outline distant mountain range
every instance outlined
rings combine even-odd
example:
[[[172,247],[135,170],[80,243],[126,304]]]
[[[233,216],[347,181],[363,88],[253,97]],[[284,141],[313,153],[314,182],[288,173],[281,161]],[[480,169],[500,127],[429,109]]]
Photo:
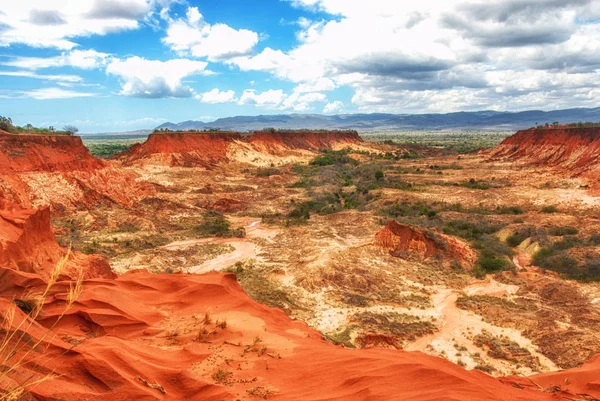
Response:
[[[350,114],[330,115],[308,114],[289,114],[227,117],[218,119],[212,122],[192,121],[186,121],[179,123],[168,122],[160,125],[157,129],[165,128],[171,130],[201,130],[214,129],[238,131],[252,131],[270,127],[278,129],[354,129],[359,131],[429,130],[466,129],[512,131],[533,126],[537,123],[541,124],[557,122],[561,123],[582,122],[591,121],[596,122],[600,121],[600,107],[598,108],[579,108],[550,111],[546,112],[537,110],[514,112],[480,111],[474,112],[459,112],[443,114]]]

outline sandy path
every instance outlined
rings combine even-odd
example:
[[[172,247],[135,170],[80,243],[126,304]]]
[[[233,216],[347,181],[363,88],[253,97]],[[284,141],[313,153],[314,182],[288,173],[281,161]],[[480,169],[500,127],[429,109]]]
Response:
[[[246,230],[246,238],[206,238],[173,242],[162,247],[162,248],[170,250],[182,249],[196,245],[203,244],[212,244],[231,245],[235,251],[226,254],[220,255],[215,258],[189,268],[189,272],[199,274],[226,269],[238,262],[242,262],[248,259],[252,259],[257,257],[257,245],[249,240],[256,238],[268,238],[277,234],[280,230],[271,228],[266,228],[262,227],[262,219],[250,219],[245,218],[237,220]]]
[[[199,274],[206,273],[214,270],[216,271],[225,269],[238,262],[257,257],[256,256],[256,245],[253,243],[245,241],[238,242],[227,242],[235,248],[234,251],[226,254],[220,255],[199,265],[193,266],[189,268],[189,272]]]
[[[431,344],[436,340],[451,340],[457,328],[460,326],[461,312],[456,306],[456,301],[459,296],[450,289],[444,289],[432,296],[432,301],[435,310],[440,318],[439,331],[433,334],[426,336],[420,338],[403,348],[408,351],[424,351],[427,346]]]

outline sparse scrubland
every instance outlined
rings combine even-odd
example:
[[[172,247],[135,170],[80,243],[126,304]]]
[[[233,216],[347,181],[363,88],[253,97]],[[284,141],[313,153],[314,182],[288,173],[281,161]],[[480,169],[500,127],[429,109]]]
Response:
[[[361,355],[390,361],[393,372],[401,370],[399,350],[419,351],[454,362],[451,369],[475,369],[497,376],[551,372],[580,366],[600,350],[600,286],[600,224],[593,216],[600,204],[595,184],[562,172],[490,154],[491,149],[505,137],[505,133],[391,133],[366,135],[373,142],[362,142],[354,132],[337,132],[331,138],[264,130],[238,136],[216,131],[194,134],[188,143],[186,133],[159,132],[146,144],[91,143],[94,154],[105,159],[85,173],[29,171],[12,173],[11,179],[30,179],[30,186],[14,185],[7,178],[2,187],[12,200],[31,199],[28,208],[48,200],[54,232],[45,239],[71,248],[83,260],[105,257],[121,276],[108,284],[98,279],[84,282],[80,305],[73,300],[72,312],[59,327],[61,347],[71,344],[88,358],[87,347],[114,347],[117,340],[133,349],[141,344],[146,348],[131,355],[137,362],[156,352],[156,361],[169,354],[165,370],[186,372],[177,383],[141,371],[118,382],[122,388],[143,388],[155,395],[188,394],[177,385],[198,380],[222,399],[284,398],[291,392],[276,372],[293,372],[300,354],[307,370],[312,369],[308,359],[326,360],[327,352],[349,355],[344,348],[376,348]],[[40,326],[52,328],[64,300],[55,292],[47,317],[39,319]],[[21,311],[38,310],[38,304],[19,295]],[[23,256],[14,249],[8,260],[21,267]],[[105,190],[111,179],[121,183],[118,192]],[[306,325],[255,302],[279,309]],[[121,294],[126,294],[140,304],[133,306]],[[137,196],[122,197],[127,188]],[[54,182],[51,194],[41,191]],[[36,274],[33,262],[26,274]],[[269,135],[280,135],[271,144]],[[178,140],[190,147],[183,151]],[[421,366],[412,359],[407,365]]]

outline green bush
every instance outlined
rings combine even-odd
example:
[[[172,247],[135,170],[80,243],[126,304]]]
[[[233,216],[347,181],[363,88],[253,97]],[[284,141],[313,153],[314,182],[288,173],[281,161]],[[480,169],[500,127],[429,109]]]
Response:
[[[556,206],[550,205],[551,206],[546,206],[541,209],[541,212],[544,213],[555,213],[559,212],[559,210]]]
[[[201,223],[193,229],[201,236],[210,237],[231,237],[232,233],[230,229],[230,224],[228,220],[221,214],[216,212],[209,212],[204,215]]]
[[[496,212],[499,214],[508,215],[519,215],[524,214],[524,210],[521,207],[515,206],[511,207],[507,207],[497,208]]]
[[[356,159],[350,158],[348,150],[332,151],[334,150],[325,150],[323,154],[316,157],[310,162],[310,165],[319,166],[325,166],[337,164],[343,164],[358,165],[359,163]]]
[[[467,181],[463,181],[458,185],[466,188],[482,190],[486,190],[491,188],[490,184],[484,181],[478,180],[472,178]]]
[[[549,231],[550,235],[556,236],[575,235],[579,233],[578,229],[574,227],[566,226],[562,227],[552,227]]]

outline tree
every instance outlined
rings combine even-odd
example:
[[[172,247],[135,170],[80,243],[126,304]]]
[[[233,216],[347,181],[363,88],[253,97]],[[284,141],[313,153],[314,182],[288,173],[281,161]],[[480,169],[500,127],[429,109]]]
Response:
[[[72,125],[66,125],[63,127],[63,131],[67,132],[69,135],[73,135],[77,133],[79,130],[78,128]]]
[[[0,116],[0,129],[9,132],[14,132],[15,127],[14,126],[11,118],[2,116]]]

